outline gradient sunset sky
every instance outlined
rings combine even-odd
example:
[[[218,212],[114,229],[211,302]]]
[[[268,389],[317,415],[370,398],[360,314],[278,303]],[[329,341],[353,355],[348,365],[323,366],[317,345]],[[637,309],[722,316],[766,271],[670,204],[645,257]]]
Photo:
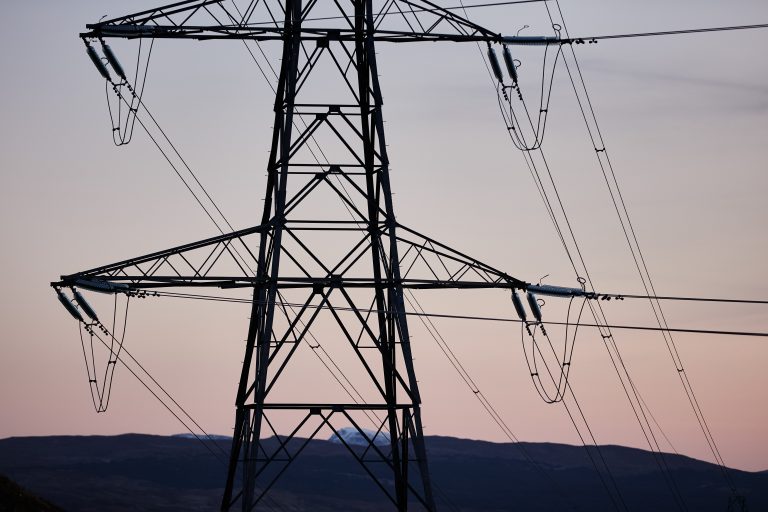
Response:
[[[2,2],[0,177],[3,296],[0,325],[0,437],[61,434],[176,433],[184,430],[123,368],[118,368],[112,405],[105,415],[92,412],[77,328],[47,284],[65,274],[215,235],[215,230],[142,131],[125,148],[112,145],[104,88],[77,35],[87,23],[157,5],[156,1],[9,1]],[[659,295],[768,299],[768,59],[768,29],[615,40],[576,47],[607,147]],[[520,153],[509,143],[485,69],[474,44],[381,45],[378,50],[395,206],[400,221],[522,279],[576,287],[577,283]],[[157,41],[154,48],[145,100],[237,229],[256,224],[260,218],[272,119],[272,92],[240,44]],[[148,299],[131,305],[126,346],[209,432],[230,435],[248,313],[248,306]],[[727,465],[748,470],[768,470],[768,343],[767,338],[680,334],[674,337],[702,408]],[[567,210],[599,291],[643,293],[565,74],[556,73],[545,150]],[[523,441],[579,442],[561,406],[543,404],[533,389],[522,356],[517,326],[436,318],[441,333],[516,435]],[[768,22],[768,3],[761,1],[674,0],[670,1],[561,0],[570,35],[587,36]],[[662,441],[662,449],[712,461],[660,334],[616,331],[616,339],[636,384],[674,448]],[[413,344],[424,405],[425,434],[506,441],[419,323],[412,319]],[[573,385],[599,443],[647,447],[596,332],[585,330],[579,336],[572,368]],[[768,332],[766,306],[665,302],[666,319],[672,327]],[[417,295],[427,311],[511,317],[515,315],[506,292],[429,292]],[[471,10],[472,20],[502,33],[550,34],[541,4]],[[628,300],[605,304],[613,324],[654,325],[648,303]],[[534,98],[541,64],[539,50],[526,50],[520,71]],[[113,46],[132,69],[136,44],[117,41]],[[323,376],[316,363],[306,362],[305,374]]]

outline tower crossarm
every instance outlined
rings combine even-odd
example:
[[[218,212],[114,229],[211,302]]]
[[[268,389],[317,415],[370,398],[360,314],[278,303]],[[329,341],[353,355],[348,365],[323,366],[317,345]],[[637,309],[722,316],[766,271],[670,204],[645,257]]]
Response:
[[[88,31],[81,33],[81,38],[116,38],[135,39],[139,38],[211,40],[226,39],[265,41],[284,40],[293,35],[287,34],[283,18],[275,18],[273,14],[282,12],[277,4],[271,11],[267,2],[260,2],[265,10],[263,14],[268,21],[253,21],[259,14],[258,9],[238,10],[234,4],[224,0],[188,0],[86,25]],[[380,5],[374,18],[373,29],[366,27],[375,41],[394,42],[425,42],[429,41],[476,42],[489,42],[524,45],[561,43],[566,41],[554,37],[542,36],[506,36],[474,23],[454,12],[427,0],[388,0]],[[299,32],[302,41],[315,41],[320,45],[333,41],[354,42],[356,31],[352,6],[316,2],[308,2],[302,13],[302,25],[291,29]]]
[[[399,246],[401,275],[403,287],[428,289],[429,288],[484,288],[527,289],[529,284],[487,264],[452,248],[447,245],[398,223],[396,236]],[[418,276],[427,276],[420,280]]]
[[[412,289],[527,289],[529,284],[403,225],[396,224],[396,236],[402,272],[398,280],[385,279],[377,281],[371,278],[348,275],[342,270],[322,276],[289,275],[272,278],[257,277],[258,247],[254,245],[260,235],[272,225],[266,224],[244,229],[63,276],[51,285],[58,288],[73,286],[108,293],[136,293],[150,290],[172,288],[240,288],[275,282],[279,288],[371,288],[396,285]],[[356,253],[369,250],[369,245],[359,245],[345,256],[340,263],[352,259]],[[381,235],[388,234],[388,227],[382,226]]]
[[[259,225],[136,257],[71,274],[61,276],[60,281],[51,283],[53,287],[76,286],[105,293],[135,292],[153,287],[186,286],[216,286],[221,287],[239,282],[254,284],[258,261],[258,240],[261,234],[270,227],[266,225]]]

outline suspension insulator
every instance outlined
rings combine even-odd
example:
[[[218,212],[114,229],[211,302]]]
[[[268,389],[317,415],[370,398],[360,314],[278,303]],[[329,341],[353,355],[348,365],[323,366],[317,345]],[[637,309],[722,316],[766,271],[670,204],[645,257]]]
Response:
[[[126,75],[121,65],[117,59],[115,55],[110,46],[105,43],[102,43],[102,49],[105,56],[112,67],[117,74],[123,81],[127,81]]]
[[[524,45],[528,46],[533,45],[542,45],[557,44],[562,41],[558,37],[546,36],[502,36],[501,42],[518,45]]]
[[[527,314],[522,302],[515,289],[512,292],[512,301],[517,314],[521,321],[526,322],[527,320]]]
[[[102,61],[94,47],[89,44],[87,46],[87,53],[94,65],[102,76],[107,80],[111,82],[111,77],[108,70]]]
[[[499,83],[503,83],[503,77],[501,68],[497,57],[495,51],[492,47],[488,47],[488,56],[493,73]]]
[[[503,51],[503,56],[508,73],[512,81],[516,84],[518,81],[518,76],[514,60],[508,46],[504,44]]]
[[[575,297],[588,295],[585,291],[579,288],[572,288],[547,285],[529,285],[528,290],[536,293],[540,295],[544,295],[562,297]]]
[[[79,291],[73,288],[73,293],[75,300],[78,304],[84,313],[93,320],[97,322],[99,321],[96,313],[94,310]]]
[[[75,279],[74,284],[80,288],[83,288],[87,290],[101,293],[110,294],[120,292],[126,292],[129,290],[129,286],[123,283],[116,283],[93,278],[88,279],[86,278]]]
[[[77,320],[84,323],[84,320],[81,314],[70,300],[61,290],[56,290],[57,295],[59,300],[68,312]]]
[[[529,292],[527,294],[527,300],[532,313],[535,318],[538,322],[542,322],[542,312],[536,297],[533,293]]]

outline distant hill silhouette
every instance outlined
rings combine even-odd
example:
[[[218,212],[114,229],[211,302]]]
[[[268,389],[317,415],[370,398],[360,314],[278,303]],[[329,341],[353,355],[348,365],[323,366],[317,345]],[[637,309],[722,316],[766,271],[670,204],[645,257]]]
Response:
[[[129,434],[117,436],[61,436],[0,439],[0,473],[6,474],[28,489],[72,512],[107,511],[188,511],[217,510],[226,472],[224,465],[195,440],[186,438]],[[551,443],[497,443],[431,436],[426,439],[438,502],[442,510],[485,511],[615,511],[585,448]],[[366,511],[391,510],[387,501],[340,444],[328,441],[312,441],[270,493],[272,500],[264,510],[317,511]],[[600,449],[630,511],[672,511],[679,510],[651,452],[618,446],[604,446]],[[665,460],[690,512],[726,512],[729,493],[717,466],[683,456],[666,454]],[[732,470],[732,475],[752,512],[768,510],[768,471],[754,473]],[[521,447],[538,463],[538,468],[525,460]],[[228,440],[217,440],[224,452],[230,448]],[[594,448],[589,449],[593,456],[598,457]]]

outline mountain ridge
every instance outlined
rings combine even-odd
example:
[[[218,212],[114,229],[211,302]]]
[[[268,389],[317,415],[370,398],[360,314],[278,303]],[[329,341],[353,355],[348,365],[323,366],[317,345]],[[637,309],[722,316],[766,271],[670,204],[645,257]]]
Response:
[[[225,461],[216,460],[196,439],[131,433],[114,436],[53,436],[13,437],[0,440],[0,470],[24,487],[71,512],[103,510],[144,510],[148,511],[217,510],[226,472]],[[444,495],[459,509],[469,511],[517,510],[550,511],[567,509],[589,511],[613,510],[611,500],[590,462],[589,454],[604,458],[630,510],[677,510],[652,453],[640,449],[614,445],[589,447],[552,443],[501,443],[444,436],[427,436],[425,440],[430,458],[430,471],[437,486],[438,504]],[[386,500],[340,443],[314,439],[269,494],[288,510],[344,510],[359,511],[388,510]],[[729,493],[716,465],[682,455],[664,454],[664,459],[690,510],[726,511]],[[768,471],[751,472],[730,470],[746,498],[751,510],[768,510]],[[231,441],[223,436],[208,444],[216,451],[228,452]],[[275,439],[264,440],[268,450],[276,446]],[[539,468],[528,463],[526,454],[536,460]]]

